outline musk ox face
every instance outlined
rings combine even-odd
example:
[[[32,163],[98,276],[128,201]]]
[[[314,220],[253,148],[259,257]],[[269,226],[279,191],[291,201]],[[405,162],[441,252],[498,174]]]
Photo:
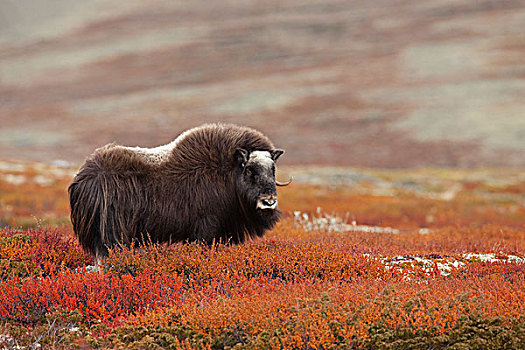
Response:
[[[234,156],[238,168],[236,176],[236,187],[237,193],[241,194],[245,202],[251,210],[255,210],[261,214],[269,213],[277,209],[277,197],[276,186],[281,184],[275,178],[275,163],[279,157],[284,151],[279,149],[268,151],[254,151],[250,153],[244,149],[236,149]]]

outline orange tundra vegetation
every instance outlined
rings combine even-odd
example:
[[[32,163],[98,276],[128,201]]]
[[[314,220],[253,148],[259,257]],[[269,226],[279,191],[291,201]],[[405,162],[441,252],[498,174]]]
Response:
[[[85,348],[278,349],[474,348],[493,349],[525,349],[525,211],[519,176],[513,173],[503,182],[460,180],[428,175],[416,179],[417,189],[395,186],[379,193],[373,185],[339,186],[297,184],[280,190],[279,199],[284,219],[263,238],[240,245],[214,245],[210,247],[199,244],[151,245],[111,250],[103,272],[91,272],[92,258],[82,251],[68,224],[64,224],[63,189],[67,177],[44,183],[25,183],[33,192],[25,192],[24,185],[0,180],[0,219],[5,227],[0,232],[0,345],[4,347]],[[25,228],[31,215],[48,218],[33,228]],[[451,183],[459,189],[451,196],[442,194]],[[15,199],[18,188],[23,195],[24,201]]]

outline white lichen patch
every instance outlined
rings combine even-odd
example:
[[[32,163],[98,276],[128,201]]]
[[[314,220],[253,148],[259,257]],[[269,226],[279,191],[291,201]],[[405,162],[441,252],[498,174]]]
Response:
[[[412,255],[401,255],[390,258],[378,258],[387,270],[395,268],[403,270],[407,273],[407,277],[412,274],[416,273],[415,267],[418,267],[417,271],[429,276],[434,275],[447,276],[454,272],[459,270],[470,263],[478,262],[499,263],[506,263],[525,264],[525,258],[513,255],[508,255],[501,253],[465,253],[457,257],[451,256],[443,256],[436,254],[432,254],[424,256]]]
[[[400,255],[392,258],[384,258],[380,259],[387,269],[397,268],[404,269],[411,269],[415,267],[419,267],[419,271],[429,275],[435,275],[448,276],[454,269],[458,269],[466,264],[450,256],[432,255],[425,256]]]
[[[341,232],[339,233],[352,232],[378,233],[395,234],[400,234],[399,230],[395,228],[387,227],[363,225],[358,225],[355,220],[348,224],[348,216],[344,219],[335,215],[324,213],[318,208],[316,214],[312,215],[298,211],[294,211],[294,221],[296,226],[301,228],[306,231],[315,231],[319,230],[331,232]]]
[[[18,162],[4,161],[0,161],[0,171],[9,172],[22,172],[26,170],[27,166],[24,164]]]
[[[468,253],[463,255],[463,259],[471,261],[492,262],[490,263],[497,262],[512,262],[521,264],[525,263],[525,257],[520,257],[513,255],[508,255],[501,253],[497,254],[493,253]]]
[[[36,162],[12,161],[0,161],[0,182],[3,182],[17,186],[34,183],[43,186],[49,186],[54,184],[58,180],[69,179],[73,177],[77,170],[73,168],[66,162],[62,161],[58,161],[61,167],[57,167],[56,165]]]
[[[42,186],[47,186],[51,185],[54,181],[54,179],[50,177],[43,175],[38,175],[34,177],[33,176],[33,181],[38,184]]]
[[[8,183],[15,185],[20,185],[26,182],[26,176],[22,175],[10,174],[3,174],[2,176],[2,180]]]

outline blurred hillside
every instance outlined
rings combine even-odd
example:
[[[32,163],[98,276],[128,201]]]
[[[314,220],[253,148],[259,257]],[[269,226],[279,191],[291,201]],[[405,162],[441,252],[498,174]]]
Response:
[[[0,2],[0,158],[52,161],[61,158],[78,164],[95,148],[112,141],[130,145],[154,146],[168,142],[185,129],[210,121],[225,121],[248,125],[264,131],[278,146],[287,150],[283,164],[325,164],[373,167],[450,166],[525,166],[525,3],[521,1],[428,0],[424,1],[381,0],[371,1],[292,0],[284,1],[104,1],[32,0],[7,0]]]

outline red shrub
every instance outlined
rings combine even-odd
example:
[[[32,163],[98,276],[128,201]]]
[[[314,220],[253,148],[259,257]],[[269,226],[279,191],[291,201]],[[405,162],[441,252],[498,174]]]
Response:
[[[81,250],[78,243],[69,230],[47,229],[31,229],[24,231],[6,228],[7,229],[0,229],[0,277],[3,279],[15,276],[25,277],[32,275],[48,275],[57,271],[63,268],[77,268],[82,266],[91,262],[92,260],[86,253]]]
[[[0,318],[4,320],[29,323],[41,321],[46,313],[54,311],[55,309],[78,310],[89,320],[99,320],[107,324],[112,324],[125,317],[158,307],[176,305],[180,303],[182,281],[174,276],[146,271],[136,276],[124,275],[120,276],[103,273],[89,273],[85,271],[74,271],[64,270],[55,275],[41,278],[33,278],[22,281],[18,278],[7,280],[0,284]]]

